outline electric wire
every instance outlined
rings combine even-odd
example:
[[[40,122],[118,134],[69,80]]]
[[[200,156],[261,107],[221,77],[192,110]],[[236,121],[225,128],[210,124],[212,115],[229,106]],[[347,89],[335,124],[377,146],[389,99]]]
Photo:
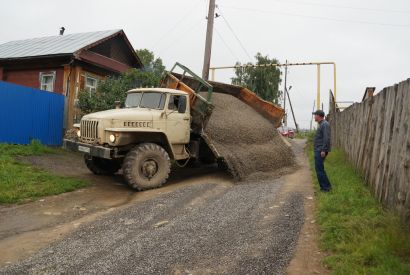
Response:
[[[236,34],[232,27],[227,20],[220,9],[218,5],[217,8],[218,9],[220,13],[220,18],[221,16],[227,26],[230,30],[234,36],[244,52],[245,52],[250,61],[252,60],[252,58],[248,52],[239,38]]]
[[[370,8],[360,7],[348,6],[331,4],[302,1],[279,0],[278,0],[271,0],[269,1],[275,2],[304,5],[319,6],[333,8],[349,9],[353,10],[366,11],[378,12],[393,13],[410,13],[410,10],[404,10],[388,9]]]
[[[164,38],[168,36],[184,21],[191,15],[193,10],[197,7],[197,4],[202,0],[197,0],[193,6],[185,13],[183,15],[173,26],[166,31],[164,35],[162,35],[153,45],[153,49],[157,45],[164,40]]]
[[[220,39],[231,54],[233,58],[237,61],[241,60],[238,57],[227,43],[224,39],[223,37],[219,32],[215,26],[214,29],[217,35]]]
[[[197,28],[197,27],[203,20],[204,19],[200,18],[193,24],[190,24],[189,27],[178,36],[175,36],[171,41],[167,42],[166,47],[167,48],[160,51],[159,52],[158,56],[161,56],[168,51],[175,45],[177,41],[181,41],[183,37],[187,37],[187,34],[191,33],[193,30]]]
[[[224,8],[238,10],[242,11],[253,12],[269,14],[275,14],[289,16],[306,18],[322,20],[339,22],[346,23],[355,23],[360,24],[377,25],[384,26],[397,27],[406,28],[410,27],[410,25],[400,24],[394,24],[378,22],[374,22],[357,20],[350,20],[340,19],[328,17],[312,16],[308,15],[298,14],[268,10],[264,10],[252,8],[247,8],[228,6],[223,6]]]

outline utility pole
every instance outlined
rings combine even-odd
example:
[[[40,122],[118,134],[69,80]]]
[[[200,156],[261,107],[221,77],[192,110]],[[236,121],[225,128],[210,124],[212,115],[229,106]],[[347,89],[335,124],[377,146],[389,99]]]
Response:
[[[215,6],[215,0],[210,0],[209,3],[209,8],[207,20],[207,29],[205,46],[204,61],[203,65],[202,78],[207,81],[209,78],[209,73],[211,54],[212,45],[213,29],[214,22]]]
[[[292,116],[295,124],[296,130],[296,132],[299,132],[299,128],[297,123],[295,117],[292,105],[290,98],[289,93],[286,88],[286,93],[288,98],[290,107],[291,109]]]
[[[283,107],[285,112],[284,121],[285,126],[287,126],[287,121],[286,106],[286,102],[287,86],[287,65],[288,61],[286,60],[285,70],[284,87],[284,98]]]
[[[312,131],[312,125],[313,119],[313,115],[311,115],[310,127],[310,131]],[[313,102],[312,113],[315,111],[315,99]]]

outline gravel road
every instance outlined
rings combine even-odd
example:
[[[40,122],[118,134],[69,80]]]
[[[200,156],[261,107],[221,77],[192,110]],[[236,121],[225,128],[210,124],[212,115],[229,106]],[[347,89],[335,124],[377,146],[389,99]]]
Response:
[[[213,183],[199,184],[182,188],[141,203],[117,210],[91,223],[83,225],[77,230],[26,260],[0,269],[0,274],[161,274],[282,274],[290,260],[304,219],[303,194],[294,192],[279,196],[279,190],[284,183],[281,178],[267,182],[252,182],[229,186]]]

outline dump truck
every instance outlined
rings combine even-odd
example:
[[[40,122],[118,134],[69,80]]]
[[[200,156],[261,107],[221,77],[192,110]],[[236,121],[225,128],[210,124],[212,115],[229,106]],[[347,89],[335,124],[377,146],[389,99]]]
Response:
[[[164,74],[159,88],[139,88],[128,91],[124,107],[88,114],[82,117],[80,123],[74,125],[76,136],[63,139],[63,148],[84,153],[84,161],[89,170],[95,174],[100,175],[114,174],[121,169],[126,182],[132,188],[138,190],[145,190],[159,187],[165,183],[170,173],[172,160],[183,167],[191,162],[214,163],[230,168],[225,162],[224,157],[218,152],[208,135],[204,131],[213,111],[212,96],[215,92],[229,94],[238,98],[250,106],[278,127],[284,114],[283,109],[258,97],[254,93],[243,87],[204,80],[180,63],[176,63],[172,69]],[[183,73],[176,73],[175,69],[180,69]]]

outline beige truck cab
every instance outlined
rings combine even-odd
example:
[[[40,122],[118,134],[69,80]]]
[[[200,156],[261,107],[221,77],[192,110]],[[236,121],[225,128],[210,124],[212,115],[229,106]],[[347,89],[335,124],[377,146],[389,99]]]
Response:
[[[141,88],[128,91],[124,108],[104,111],[88,114],[83,117],[80,124],[74,125],[77,129],[77,140],[64,140],[64,147],[85,153],[84,158],[87,166],[94,174],[112,174],[123,168],[124,177],[132,187],[141,190],[157,187],[165,182],[170,172],[170,159],[179,160],[187,160],[190,156],[186,147],[190,140],[190,124],[191,118],[188,94],[183,91],[165,88]]]

